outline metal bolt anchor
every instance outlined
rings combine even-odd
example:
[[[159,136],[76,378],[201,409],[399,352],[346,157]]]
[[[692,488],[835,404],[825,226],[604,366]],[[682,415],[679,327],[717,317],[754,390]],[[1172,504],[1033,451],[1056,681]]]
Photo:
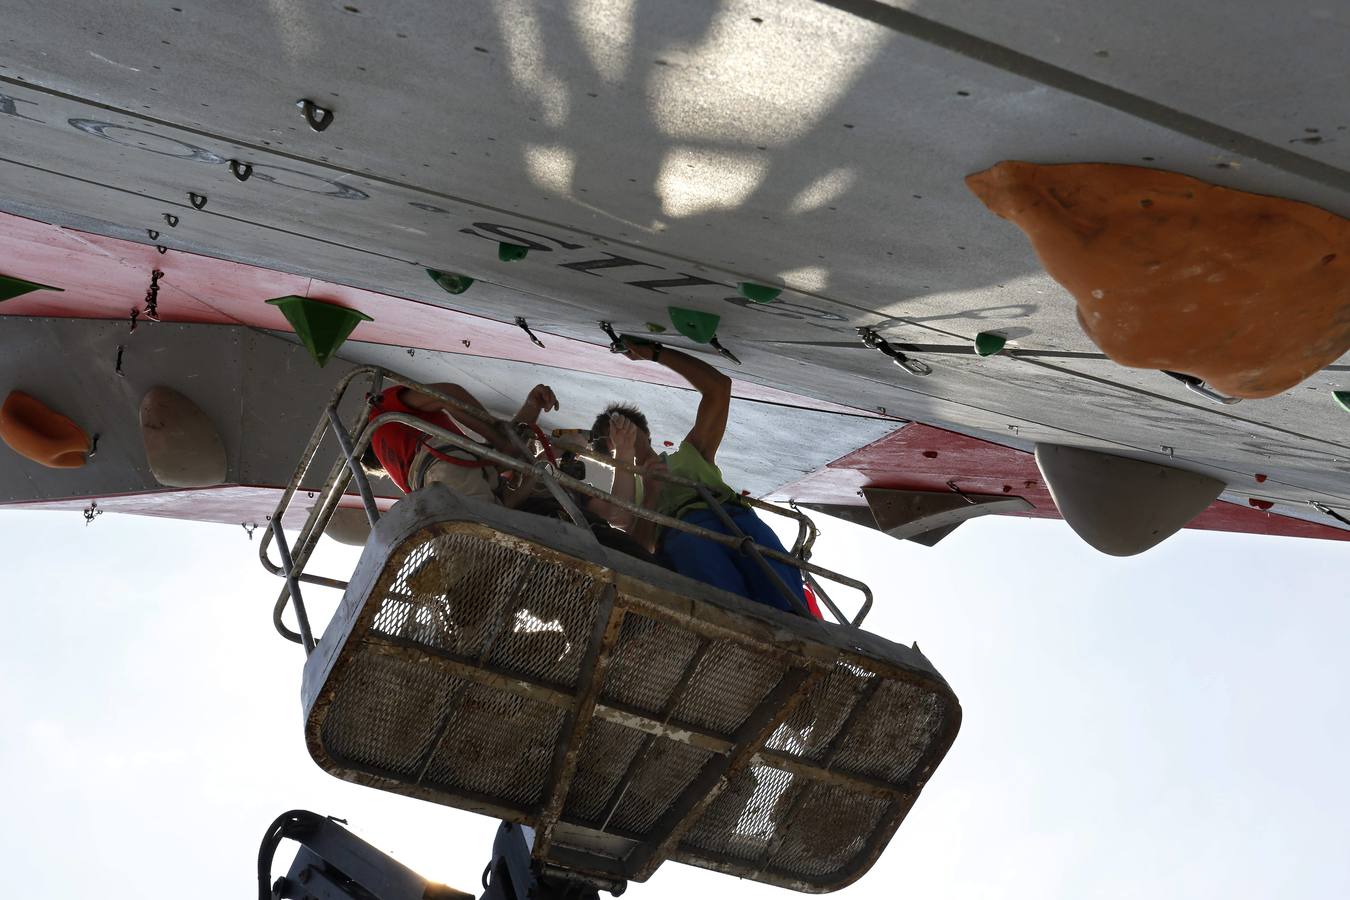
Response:
[[[1222,395],[1207,386],[1206,382],[1194,376],[1166,370],[1162,370],[1164,374],[1182,383],[1187,389],[1204,397],[1216,403],[1224,405],[1234,405],[1241,402],[1241,398]]]
[[[609,337],[611,342],[609,347],[610,353],[627,353],[627,347],[614,330],[610,322],[606,321],[600,321],[599,326],[605,333]]]
[[[723,356],[736,365],[742,365],[738,357],[720,343],[715,335],[709,341],[709,345],[715,349]]]
[[[533,333],[528,324],[526,319],[522,316],[515,317],[515,325],[523,330],[534,344],[541,349],[546,349],[544,343]]]
[[[321,132],[327,129],[333,120],[334,114],[332,110],[320,106],[308,99],[297,100],[295,105],[302,110],[305,119],[310,128],[316,132]]]
[[[926,376],[932,373],[932,368],[922,361],[911,359],[872,329],[867,327],[859,327],[857,331],[864,346],[878,351],[892,359],[894,364],[917,376]]]

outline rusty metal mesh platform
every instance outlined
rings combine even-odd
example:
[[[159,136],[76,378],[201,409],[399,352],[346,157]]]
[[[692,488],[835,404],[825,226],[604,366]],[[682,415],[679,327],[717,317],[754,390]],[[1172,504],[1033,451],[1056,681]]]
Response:
[[[305,668],[306,741],[322,768],[347,780],[531,825],[537,832],[535,855],[552,864],[609,877],[644,881],[667,858],[799,890],[821,892],[848,885],[873,864],[952,742],[961,718],[956,697],[920,653],[864,633],[781,614],[601,548],[573,526],[473,504],[437,487],[411,496],[379,523],[338,611]]]

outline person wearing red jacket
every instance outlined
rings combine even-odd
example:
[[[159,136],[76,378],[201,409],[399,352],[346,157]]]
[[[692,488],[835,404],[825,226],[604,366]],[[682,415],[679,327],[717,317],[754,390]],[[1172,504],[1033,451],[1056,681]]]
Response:
[[[403,492],[410,493],[432,483],[442,483],[463,495],[490,502],[500,502],[500,480],[495,466],[447,442],[440,442],[413,427],[400,423],[387,423],[376,430],[362,461],[368,473],[387,475]],[[491,415],[469,391],[454,383],[437,383],[430,387],[464,404],[468,411],[446,404],[432,395],[399,386],[392,387],[371,398],[370,419],[387,412],[403,412],[508,455],[519,455],[509,438],[494,427]],[[541,413],[559,408],[552,388],[541,384],[533,387],[511,424],[535,425]]]

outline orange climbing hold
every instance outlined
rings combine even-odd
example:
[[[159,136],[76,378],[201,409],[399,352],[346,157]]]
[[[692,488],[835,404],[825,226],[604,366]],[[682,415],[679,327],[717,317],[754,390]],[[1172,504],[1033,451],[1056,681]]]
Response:
[[[69,418],[50,409],[37,399],[20,391],[13,391],[6,398],[0,410],[0,436],[8,446],[25,458],[51,468],[77,468],[84,465],[90,448],[90,441],[86,433]]]
[[[993,212],[1017,224],[1028,235],[1046,271],[1076,297],[1080,326],[1101,350],[1121,365],[1181,372],[1197,376],[1224,394],[1248,398],[1270,397],[1294,386],[1350,350],[1350,221],[1308,204],[1219,187],[1172,172],[1109,164],[1038,165],[1021,162],[1004,162],[967,178],[967,185]]]

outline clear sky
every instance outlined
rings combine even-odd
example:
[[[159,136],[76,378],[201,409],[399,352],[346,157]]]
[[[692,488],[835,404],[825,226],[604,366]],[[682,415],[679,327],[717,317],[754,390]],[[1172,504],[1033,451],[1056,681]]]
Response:
[[[1346,544],[1187,531],[1140,557],[1119,561],[1092,552],[1060,522],[990,519],[969,523],[933,550],[828,519],[816,561],[864,576],[879,596],[869,627],[897,641],[917,641],[960,696],[966,718],[955,745],[876,867],[844,895],[860,898],[1319,898],[1350,897],[1350,687]],[[302,652],[272,632],[269,611],[281,582],[263,572],[242,529],[107,514],[86,528],[77,513],[3,512],[0,533],[7,547],[6,627],[0,630],[0,764],[5,810],[0,837],[10,896],[27,898],[188,896],[208,900],[253,896],[257,842],[274,816],[295,806],[347,818],[354,831],[425,875],[475,891],[496,824],[490,820],[340,782],[317,769],[304,750],[299,695]],[[629,886],[634,897],[787,897],[788,893],[669,863],[648,884]],[[335,573],[354,562],[355,551],[328,544],[317,570]],[[333,605],[315,600],[322,623]]]

